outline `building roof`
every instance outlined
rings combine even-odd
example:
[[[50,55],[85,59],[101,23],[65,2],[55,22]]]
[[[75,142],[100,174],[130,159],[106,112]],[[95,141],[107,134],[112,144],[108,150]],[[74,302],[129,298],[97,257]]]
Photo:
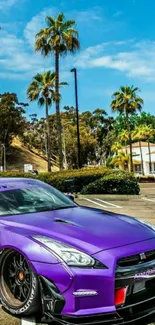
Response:
[[[136,143],[132,143],[132,148],[139,148],[139,142],[134,142]],[[148,147],[148,142],[145,142],[141,141],[141,146],[144,147]],[[155,147],[155,143],[150,143],[150,147]],[[123,148],[123,149],[131,147],[129,145]]]

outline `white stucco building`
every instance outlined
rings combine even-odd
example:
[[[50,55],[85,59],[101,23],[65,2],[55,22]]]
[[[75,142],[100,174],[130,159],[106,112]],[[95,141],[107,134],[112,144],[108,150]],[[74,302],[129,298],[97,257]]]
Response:
[[[150,151],[152,172],[150,174],[149,159],[149,154],[148,143],[146,142],[141,142],[142,154],[143,158],[144,170],[144,174],[146,175],[155,174],[155,144],[151,143],[150,144]],[[139,142],[137,142],[132,144],[133,161],[134,165],[134,172],[137,174],[142,174],[142,169],[141,158]],[[123,151],[128,153],[128,154],[130,153],[130,149],[129,146],[123,148]]]

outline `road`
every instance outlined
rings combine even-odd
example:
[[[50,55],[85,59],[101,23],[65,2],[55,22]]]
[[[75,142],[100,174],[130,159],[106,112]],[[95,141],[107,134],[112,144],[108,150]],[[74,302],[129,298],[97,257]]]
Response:
[[[101,209],[132,216],[140,219],[146,221],[155,225],[155,184],[141,184],[141,196],[133,197],[122,196],[120,197],[116,196],[96,195],[80,196],[76,199],[77,203],[81,205],[99,208]],[[33,325],[36,323],[33,321],[28,319],[21,320],[13,317],[7,314],[1,309],[0,312],[0,324],[5,325]],[[148,325],[155,325],[155,323],[151,323]]]

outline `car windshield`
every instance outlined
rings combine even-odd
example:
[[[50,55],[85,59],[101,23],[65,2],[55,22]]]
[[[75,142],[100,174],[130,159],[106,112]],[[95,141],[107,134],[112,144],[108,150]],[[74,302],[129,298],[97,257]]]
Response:
[[[36,186],[28,186],[23,188],[17,189],[11,189],[0,191],[0,216],[14,215],[21,214],[33,213],[45,211],[50,211],[54,210],[70,208],[76,207],[78,206],[63,194],[55,189],[49,186],[45,188],[46,187]]]

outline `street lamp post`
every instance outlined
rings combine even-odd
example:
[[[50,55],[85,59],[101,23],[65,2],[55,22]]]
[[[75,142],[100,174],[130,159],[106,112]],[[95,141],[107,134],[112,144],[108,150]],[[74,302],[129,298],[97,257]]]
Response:
[[[6,170],[6,149],[5,144],[2,144],[3,152],[3,166],[5,172]]]
[[[74,74],[75,90],[75,95],[76,109],[76,113],[77,129],[77,147],[78,151],[77,156],[78,170],[81,166],[81,151],[80,138],[79,121],[79,116],[78,99],[78,95],[77,78],[77,70],[78,69],[75,68],[71,69],[71,72],[75,73]]]

